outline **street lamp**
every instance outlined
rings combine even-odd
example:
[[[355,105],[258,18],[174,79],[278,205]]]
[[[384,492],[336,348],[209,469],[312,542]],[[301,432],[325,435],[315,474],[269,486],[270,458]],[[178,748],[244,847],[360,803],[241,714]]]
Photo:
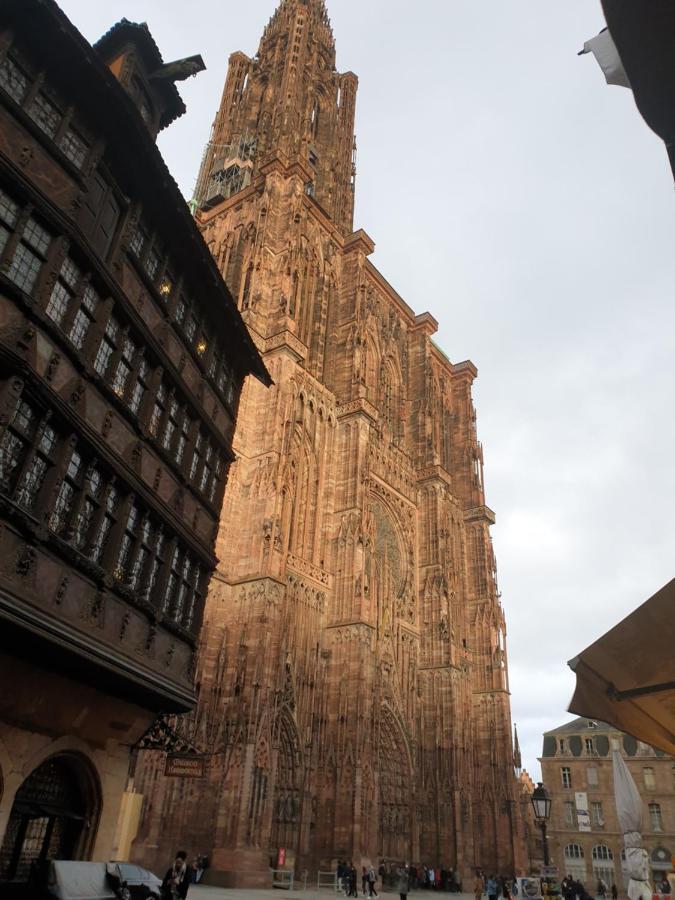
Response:
[[[532,794],[531,799],[536,823],[541,827],[544,859],[544,864],[547,868],[550,864],[547,834],[547,823],[550,817],[552,801],[549,793],[542,783],[539,783]]]

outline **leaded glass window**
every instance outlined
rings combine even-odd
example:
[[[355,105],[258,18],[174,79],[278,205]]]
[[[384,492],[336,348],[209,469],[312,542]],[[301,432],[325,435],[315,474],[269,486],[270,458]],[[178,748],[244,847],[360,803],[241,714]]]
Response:
[[[59,146],[68,159],[79,169],[82,168],[87,155],[88,147],[83,138],[73,128],[68,128],[60,139]]]
[[[8,277],[27,293],[31,293],[46,256],[51,240],[51,236],[32,216],[25,225],[20,243],[18,244],[8,271]]]
[[[65,529],[78,489],[78,483],[83,464],[81,455],[78,450],[74,449],[70,458],[65,476],[60,487],[49,523],[49,528],[58,533]]]
[[[149,425],[149,432],[152,437],[158,437],[160,424],[165,410],[166,398],[166,388],[163,381],[158,388]]]
[[[137,371],[136,378],[129,400],[129,407],[134,414],[137,414],[144,396],[147,390],[147,381],[149,373],[149,368],[145,360],[141,358]]]
[[[0,481],[4,492],[11,493],[15,480],[18,475],[32,443],[37,425],[37,416],[35,411],[25,400],[19,400],[14,413],[0,441]]]
[[[30,105],[28,109],[28,113],[35,122],[48,136],[53,138],[56,132],[60,119],[60,113],[56,106],[51,102],[43,92],[38,92]]]
[[[86,473],[84,485],[84,495],[75,524],[73,538],[73,544],[81,550],[87,547],[90,539],[91,531],[100,507],[100,502],[103,479],[99,471],[93,463]]]
[[[107,544],[108,539],[115,520],[119,499],[118,491],[114,485],[109,485],[105,494],[104,511],[89,552],[90,558],[96,562],[100,562]]]
[[[21,104],[25,97],[28,87],[28,78],[18,65],[7,55],[0,63],[0,84],[5,90],[17,103]]]
[[[56,436],[53,428],[45,421],[40,425],[35,449],[22,474],[16,492],[15,499],[17,503],[27,508],[32,509],[49,467],[52,463],[52,455],[56,442]]]
[[[111,317],[106,325],[105,332],[98,349],[94,362],[94,368],[101,377],[105,377],[110,360],[117,347],[117,341],[119,329],[119,325],[115,319]]]
[[[3,251],[7,243],[9,236],[15,225],[18,217],[19,206],[0,188],[0,253]]]
[[[145,269],[149,277],[154,280],[157,274],[160,263],[160,258],[157,250],[153,248],[148,254],[145,263]]]
[[[139,516],[139,511],[135,501],[131,503],[123,536],[120,546],[116,568],[114,573],[116,578],[121,581],[127,580],[131,572],[132,553],[136,537],[136,528],[138,524]]]
[[[133,234],[129,245],[131,252],[140,258],[147,239],[147,236],[142,228],[138,226]]]
[[[74,317],[70,333],[70,339],[76,348],[82,349],[91,325],[94,320],[97,307],[100,299],[96,291],[91,285],[87,285],[84,291],[80,305]]]
[[[113,389],[119,398],[123,398],[129,377],[131,374],[135,355],[137,351],[137,347],[127,335],[124,339],[122,353],[118,362],[113,381]]]
[[[57,325],[61,325],[73,299],[81,273],[71,258],[67,256],[63,262],[46,308],[46,313]]]

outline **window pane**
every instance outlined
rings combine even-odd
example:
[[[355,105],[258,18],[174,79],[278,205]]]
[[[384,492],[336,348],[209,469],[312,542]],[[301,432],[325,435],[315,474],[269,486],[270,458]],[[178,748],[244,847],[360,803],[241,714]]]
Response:
[[[30,293],[32,290],[42,265],[42,260],[25,245],[19,244],[12,260],[8,273],[8,277],[19,287]]]
[[[154,279],[158,270],[160,261],[159,256],[156,250],[152,249],[149,253],[145,263],[146,272],[151,277],[149,278]]]
[[[5,57],[0,64],[0,84],[10,95],[17,103],[21,103],[26,95],[28,84],[28,78],[10,57]]]
[[[0,441],[0,477],[3,489],[8,490],[13,474],[24,458],[26,449],[28,445],[25,441],[8,429],[5,432]]]
[[[130,249],[135,255],[140,257],[145,243],[145,236],[143,232],[140,228],[137,228],[132,237],[130,243]]]
[[[23,239],[35,250],[43,256],[46,254],[50,244],[51,238],[48,232],[34,219],[30,218],[25,226],[23,234]]]
[[[66,156],[74,163],[77,168],[81,168],[86,157],[87,149],[87,145],[77,132],[72,129],[68,129],[61,138],[60,147]]]
[[[34,505],[36,497],[44,479],[47,469],[47,463],[40,455],[35,454],[22,479],[16,497],[16,502],[30,509]]]
[[[57,128],[60,116],[59,112],[55,106],[51,103],[43,93],[39,92],[34,99],[27,112],[36,123],[48,136],[53,137]]]
[[[46,313],[57,325],[61,324],[67,311],[71,296],[62,283],[58,280],[52,292],[51,296],[46,308]]]
[[[99,300],[98,295],[94,289],[88,284],[84,292],[81,305],[76,314],[70,334],[70,338],[74,345],[79,349],[83,347],[89,328],[94,318],[94,314]]]
[[[0,189],[0,219],[12,228],[15,225],[17,220],[19,207],[5,192]]]

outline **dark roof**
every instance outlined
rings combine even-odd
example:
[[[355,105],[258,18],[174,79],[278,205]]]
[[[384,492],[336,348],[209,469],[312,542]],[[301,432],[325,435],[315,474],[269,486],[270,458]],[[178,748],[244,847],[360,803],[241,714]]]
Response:
[[[103,59],[107,62],[123,49],[125,45],[131,43],[135,45],[142,55],[146,69],[150,75],[164,64],[161,53],[149,30],[147,23],[135,23],[123,18],[114,25],[93,45]],[[166,127],[186,112],[186,108],[174,83],[167,80],[155,86],[165,94],[166,106],[160,122],[160,130]]]
[[[554,736],[560,734],[579,733],[579,734],[588,732],[601,733],[620,733],[619,729],[613,726],[598,720],[590,719],[583,717],[579,717],[554,729],[545,732],[545,736]],[[593,723],[592,727],[589,727],[589,723]]]
[[[106,141],[106,157],[113,160],[115,178],[125,177],[128,183],[122,186],[141,201],[144,210],[151,219],[148,224],[161,223],[161,234],[167,250],[177,266],[190,275],[188,282],[201,299],[201,309],[215,334],[223,333],[227,339],[227,345],[244,374],[252,374],[269,386],[271,379],[217,266],[193,219],[187,204],[146,127],[133,101],[100,56],[73,25],[53,0],[3,0],[3,15],[6,20],[25,23],[31,34],[31,44],[44,57],[50,78],[64,86],[78,102],[79,108]]]
[[[675,56],[672,51],[675,40],[675,6],[671,0],[650,0],[646,3],[633,0],[602,0],[606,20],[632,88],[635,101],[641,114],[647,123],[666,143],[672,168],[675,175]]]

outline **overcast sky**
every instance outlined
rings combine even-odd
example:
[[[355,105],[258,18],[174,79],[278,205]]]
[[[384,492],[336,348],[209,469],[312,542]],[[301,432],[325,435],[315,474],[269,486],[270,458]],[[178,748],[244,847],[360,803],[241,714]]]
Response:
[[[327,0],[336,35],[339,70],[353,70],[360,78],[357,113],[358,165],[356,221],[376,242],[375,264],[417,312],[428,310],[441,322],[437,340],[454,362],[471,358],[480,370],[475,390],[480,438],[484,442],[488,501],[498,514],[494,536],[508,625],[513,715],[519,729],[525,765],[537,776],[542,732],[566,721],[574,680],[565,663],[674,576],[675,538],[671,509],[674,495],[675,285],[673,186],[664,147],[639,116],[629,90],[607,86],[592,56],[577,57],[577,50],[604,26],[599,2],[522,0]],[[229,54],[238,49],[252,55],[277,0],[105,0],[61,0],[61,5],[87,38],[94,40],[120,17],[147,22],[166,60],[201,52],[209,70],[179,87],[189,112],[160,139],[161,150],[184,193],[189,197],[221,93]]]

